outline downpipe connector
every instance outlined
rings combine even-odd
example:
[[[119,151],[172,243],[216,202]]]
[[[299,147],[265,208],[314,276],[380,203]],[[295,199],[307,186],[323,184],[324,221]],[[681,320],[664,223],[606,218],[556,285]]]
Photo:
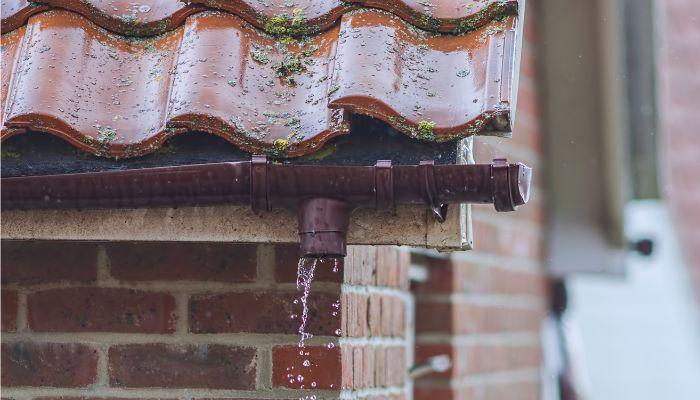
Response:
[[[337,258],[346,256],[346,240],[349,223],[349,219],[352,208],[346,201],[329,198],[311,198],[301,202],[298,208],[300,247],[301,256],[319,258],[326,257]]]

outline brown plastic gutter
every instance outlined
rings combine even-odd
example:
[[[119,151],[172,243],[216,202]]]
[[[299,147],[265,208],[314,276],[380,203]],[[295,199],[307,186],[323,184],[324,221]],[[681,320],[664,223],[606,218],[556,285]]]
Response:
[[[528,201],[531,169],[521,163],[509,164],[500,158],[491,164],[459,165],[435,165],[431,160],[417,165],[391,165],[391,161],[378,161],[375,166],[321,166],[278,164],[269,162],[262,156],[254,156],[252,161],[140,169],[134,170],[24,177],[2,178],[2,209],[65,209],[203,206],[219,204],[251,205],[255,212],[280,207],[298,210],[301,254],[306,257],[343,257],[346,253],[346,236],[350,213],[357,208],[373,208],[390,212],[399,204],[425,204],[434,211],[439,221],[444,221],[449,203],[493,203],[497,211],[511,211]]]

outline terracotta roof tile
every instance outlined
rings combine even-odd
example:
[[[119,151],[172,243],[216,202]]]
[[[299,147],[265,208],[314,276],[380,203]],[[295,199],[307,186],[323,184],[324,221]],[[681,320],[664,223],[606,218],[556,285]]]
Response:
[[[8,32],[24,24],[29,16],[53,7],[64,8],[80,13],[101,27],[121,34],[139,36],[160,34],[173,29],[182,24],[187,16],[207,8],[219,9],[235,14],[258,28],[274,28],[275,22],[286,16],[292,16],[297,9],[304,18],[305,33],[312,33],[329,28],[345,13],[361,7],[371,7],[394,13],[415,26],[432,31],[462,33],[482,26],[498,16],[517,14],[518,0],[295,0],[291,2],[287,0],[143,0],[39,0],[32,2],[24,0],[2,0],[2,33]]]
[[[386,121],[404,133],[416,139],[442,141],[479,133],[507,132],[510,128],[511,83],[513,76],[515,16],[493,21],[465,35],[425,34],[394,14],[372,9],[363,9],[343,14],[340,23],[301,41],[277,40],[228,12],[200,12],[185,18],[179,27],[156,37],[139,39],[107,32],[90,20],[74,12],[59,10],[41,12],[2,38],[3,139],[26,129],[52,133],[91,153],[116,157],[138,156],[156,150],[165,139],[183,130],[212,132],[251,152],[290,157],[311,153],[328,139],[346,132],[344,112],[366,114]],[[418,2],[394,1],[406,5]]]

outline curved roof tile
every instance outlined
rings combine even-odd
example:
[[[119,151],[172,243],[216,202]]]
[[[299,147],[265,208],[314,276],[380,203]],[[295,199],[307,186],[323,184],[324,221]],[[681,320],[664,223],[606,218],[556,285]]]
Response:
[[[81,14],[99,26],[122,35],[137,36],[153,36],[172,30],[183,24],[186,17],[194,13],[208,9],[219,9],[235,14],[255,26],[273,34],[277,32],[280,26],[291,21],[298,21],[294,28],[286,32],[295,36],[313,33],[328,29],[336,23],[343,14],[361,7],[375,8],[391,12],[417,27],[431,31],[455,33],[464,33],[482,26],[493,19],[507,15],[517,15],[519,0],[296,0],[291,3],[287,0],[145,0],[38,0],[32,3],[25,0],[2,0],[2,32],[6,33],[24,24],[31,15],[52,8],[64,8]]]
[[[26,129],[52,133],[93,154],[115,157],[132,157],[155,151],[168,137],[185,130],[204,131],[219,135],[249,152],[263,152],[281,157],[292,157],[315,152],[328,138],[346,133],[343,112],[363,113],[385,120],[409,136],[425,140],[442,141],[488,131],[509,130],[514,28],[515,18],[493,22],[465,36],[427,34],[407,25],[395,15],[375,10],[362,10],[344,15],[340,25],[302,41],[279,41],[257,30],[230,13],[204,12],[188,17],[183,26],[161,36],[145,39],[127,38],[104,31],[77,13],[57,10],[34,15],[24,27],[3,36],[2,57],[3,114],[3,139]]]

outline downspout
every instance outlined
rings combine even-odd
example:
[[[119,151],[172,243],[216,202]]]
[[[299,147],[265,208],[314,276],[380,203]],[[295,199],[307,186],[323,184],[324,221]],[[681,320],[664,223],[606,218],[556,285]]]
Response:
[[[268,162],[264,156],[253,156],[253,161],[152,168],[118,171],[23,177],[2,178],[2,209],[70,209],[203,206],[219,204],[250,205],[255,212],[281,207],[298,211],[301,255],[305,257],[344,257],[346,253],[346,238],[350,215],[356,208],[372,208],[391,213],[398,204],[424,204],[433,210],[438,221],[444,221],[449,203],[471,203],[494,204],[497,211],[512,211],[528,201],[531,169],[521,163],[511,164],[500,158],[489,164],[457,165],[436,165],[431,161],[413,165],[392,165],[390,161],[379,161],[373,166],[322,166],[277,164]]]

